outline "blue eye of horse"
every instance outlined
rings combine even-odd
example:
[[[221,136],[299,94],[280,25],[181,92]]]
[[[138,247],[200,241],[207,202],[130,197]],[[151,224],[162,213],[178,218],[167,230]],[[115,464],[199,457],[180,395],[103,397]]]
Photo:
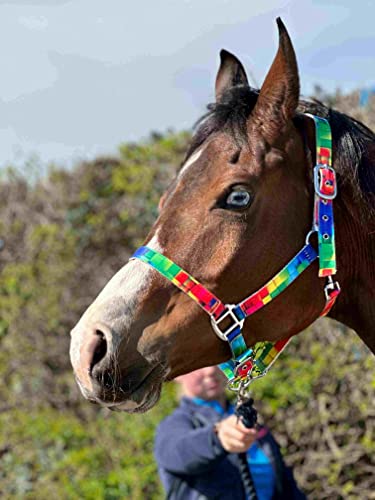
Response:
[[[237,208],[244,208],[248,206],[251,200],[251,196],[250,193],[244,190],[238,190],[236,191],[232,191],[229,195],[226,200],[226,208],[236,209]]]

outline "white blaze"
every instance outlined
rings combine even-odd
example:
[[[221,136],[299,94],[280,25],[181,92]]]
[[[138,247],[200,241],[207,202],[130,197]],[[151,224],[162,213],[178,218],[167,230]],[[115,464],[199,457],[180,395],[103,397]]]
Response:
[[[127,303],[131,302],[136,299],[141,290],[149,281],[150,276],[152,272],[152,268],[138,259],[132,259],[115,274],[99,295],[92,306],[90,306],[89,311],[97,302],[101,303],[113,298],[117,297],[122,300],[126,298]],[[147,244],[148,247],[161,253],[164,252],[158,240],[158,230],[155,234],[153,237]]]
[[[205,146],[195,152],[186,162],[181,169],[179,173],[179,176],[183,175],[189,167],[193,164],[198,160],[202,153],[205,149],[207,145],[205,145]]]
[[[133,320],[132,312],[136,308],[131,305],[136,303],[137,299],[144,288],[150,283],[152,271],[151,267],[137,259],[133,259],[124,266],[114,275],[87,310],[83,315],[78,323],[72,332],[72,337],[70,351],[71,362],[76,371],[81,366],[80,354],[81,348],[84,343],[85,337],[90,330],[90,326],[95,327],[98,323],[98,317],[111,318],[111,311],[113,311],[114,319],[121,313],[121,322],[124,328],[128,328],[131,324]],[[163,250],[158,240],[158,230],[153,237],[146,245],[154,250],[162,253]],[[117,345],[110,346],[113,353],[117,348]],[[108,339],[109,345],[112,341],[116,342],[116,339]],[[86,378],[85,374],[84,376],[79,378]]]

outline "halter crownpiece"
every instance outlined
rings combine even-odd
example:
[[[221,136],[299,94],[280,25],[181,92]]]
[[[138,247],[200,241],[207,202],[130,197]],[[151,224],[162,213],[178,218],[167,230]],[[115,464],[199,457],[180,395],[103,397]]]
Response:
[[[235,391],[243,391],[254,379],[264,376],[292,337],[274,342],[262,341],[249,348],[242,334],[242,330],[245,319],[266,305],[283,291],[319,256],[319,276],[328,279],[324,289],[326,304],[320,316],[325,316],[333,305],[340,291],[339,284],[331,278],[336,272],[335,238],[334,234],[333,201],[337,193],[337,185],[335,172],[332,166],[332,142],[330,125],[327,120],[310,114],[305,114],[314,120],[316,135],[316,165],[314,169],[314,203],[312,228],[306,237],[306,244],[285,267],[261,288],[237,304],[225,304],[188,273],[164,255],[146,246],[140,247],[131,258],[147,263],[195,301],[198,305],[210,315],[213,330],[220,339],[228,342],[232,353],[232,358],[219,366],[228,379],[228,387]],[[318,234],[318,255],[309,241],[313,232]]]

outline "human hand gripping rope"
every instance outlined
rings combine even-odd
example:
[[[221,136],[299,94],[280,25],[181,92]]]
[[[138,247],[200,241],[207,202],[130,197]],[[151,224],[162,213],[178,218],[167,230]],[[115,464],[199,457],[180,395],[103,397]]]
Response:
[[[257,420],[257,412],[253,405],[253,399],[244,395],[242,387],[238,393],[238,397],[235,412],[238,418],[240,418],[244,426],[248,428],[252,428],[256,426]],[[250,470],[246,453],[241,453],[239,456],[241,477],[244,485],[245,491],[249,500],[257,500],[257,496],[253,479]]]

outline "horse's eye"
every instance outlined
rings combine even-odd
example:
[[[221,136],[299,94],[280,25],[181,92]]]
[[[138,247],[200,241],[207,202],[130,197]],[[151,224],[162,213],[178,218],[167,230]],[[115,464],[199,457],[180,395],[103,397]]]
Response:
[[[233,190],[229,195],[226,200],[225,208],[232,209],[240,209],[245,208],[249,206],[251,200],[251,196],[249,192],[245,190]]]

